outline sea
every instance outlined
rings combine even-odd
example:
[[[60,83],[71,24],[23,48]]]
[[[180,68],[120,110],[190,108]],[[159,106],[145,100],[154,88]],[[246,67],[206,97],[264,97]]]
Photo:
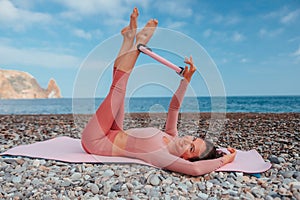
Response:
[[[185,97],[185,98],[182,104],[180,112],[218,112],[235,113],[239,112],[244,113],[300,113],[300,96],[231,96],[229,97]],[[56,99],[29,99],[7,100],[0,100],[0,114],[90,114],[94,113],[103,100],[103,98],[82,98],[78,99],[66,98],[60,98]],[[168,109],[171,97],[134,97],[125,99],[125,112],[130,113],[166,113]]]

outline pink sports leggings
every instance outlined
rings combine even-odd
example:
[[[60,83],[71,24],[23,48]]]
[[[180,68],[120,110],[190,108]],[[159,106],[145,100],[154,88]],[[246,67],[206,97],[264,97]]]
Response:
[[[123,71],[117,70],[114,69],[113,81],[110,90],[108,94],[99,107],[96,112],[88,123],[83,131],[81,140],[84,150],[88,153],[111,156],[112,150],[112,146],[113,140],[116,134],[121,130],[123,130],[124,110],[124,102],[126,90],[127,82],[130,74]]]

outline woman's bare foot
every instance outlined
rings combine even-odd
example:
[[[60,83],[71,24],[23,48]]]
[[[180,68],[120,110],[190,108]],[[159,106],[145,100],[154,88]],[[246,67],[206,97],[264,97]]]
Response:
[[[137,25],[137,18],[139,14],[138,9],[136,8],[134,8],[132,13],[130,17],[130,21],[129,25],[122,29],[121,33],[123,36],[123,42],[117,57],[115,61],[114,67],[114,71],[120,64],[121,61],[122,63],[124,59],[121,59],[131,50],[132,50],[136,33]]]
[[[132,13],[130,17],[130,24],[124,28],[122,29],[121,34],[122,34],[124,38],[124,42],[125,41],[129,40],[128,41],[133,43],[136,33],[137,25],[137,18],[139,14],[138,9],[136,8],[134,8]]]
[[[152,20],[149,20],[147,24],[145,26],[136,36],[136,47],[138,44],[142,44],[146,45],[148,43],[156,29],[158,22],[158,20],[154,19],[150,19]]]
[[[157,20],[153,19],[149,20],[145,27],[136,35],[136,43],[134,47],[133,47],[129,50],[125,51],[125,53],[116,59],[115,64],[116,68],[127,73],[130,73],[134,67],[135,64],[140,52],[138,50],[136,47],[139,43],[145,44],[149,43],[148,42],[151,38],[157,26],[158,22]],[[123,44],[122,47],[124,47],[125,43],[130,40],[126,39],[128,35],[132,36],[130,34],[126,35],[126,31],[125,31]],[[135,21],[134,20],[130,20],[132,21],[129,26],[129,28],[132,23],[133,28],[137,24],[133,22]]]

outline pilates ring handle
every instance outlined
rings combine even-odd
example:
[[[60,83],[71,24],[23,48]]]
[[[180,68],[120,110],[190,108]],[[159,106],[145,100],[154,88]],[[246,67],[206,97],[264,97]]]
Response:
[[[183,67],[177,66],[182,70],[179,72],[175,72],[178,74],[183,77],[183,76],[185,69]]]
[[[143,44],[140,43],[137,45],[137,49],[141,52],[145,54],[141,49],[141,47],[143,47],[152,52],[152,49],[149,47]]]

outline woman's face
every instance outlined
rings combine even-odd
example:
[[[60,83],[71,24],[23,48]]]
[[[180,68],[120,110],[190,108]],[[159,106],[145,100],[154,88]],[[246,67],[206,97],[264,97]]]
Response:
[[[191,136],[186,136],[182,137],[177,137],[174,142],[174,147],[176,151],[181,158],[188,159],[199,156],[205,151],[206,147],[206,145],[203,139],[198,138]]]

